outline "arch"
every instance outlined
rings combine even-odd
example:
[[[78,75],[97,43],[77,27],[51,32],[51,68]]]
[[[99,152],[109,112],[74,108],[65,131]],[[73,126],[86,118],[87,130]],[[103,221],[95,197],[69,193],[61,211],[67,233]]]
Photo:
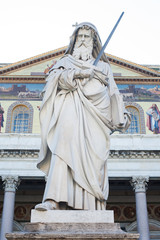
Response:
[[[6,131],[4,132],[9,133],[9,132],[16,133],[30,133],[32,132],[33,118],[33,108],[31,104],[27,102],[23,101],[17,101],[10,105],[7,112]]]
[[[153,231],[153,229],[157,231],[160,231],[160,222],[156,220],[152,219],[149,219],[148,221],[150,230]],[[127,226],[125,228],[127,232],[130,232],[137,231],[137,221],[135,221],[133,222]]]
[[[159,240],[160,238],[160,222],[154,219],[148,219],[149,227],[150,235],[150,239],[152,239]],[[137,233],[137,221],[133,222],[125,227],[125,231],[128,232],[133,233]]]
[[[23,226],[19,223],[17,221],[13,220],[13,231],[24,231],[24,230]],[[0,226],[1,228],[2,219],[0,219]]]
[[[126,133],[133,134],[135,133],[144,134],[146,133],[145,124],[145,120],[143,108],[138,104],[134,102],[126,102],[125,104],[125,108],[129,110],[132,114],[132,121],[130,126],[126,132]]]

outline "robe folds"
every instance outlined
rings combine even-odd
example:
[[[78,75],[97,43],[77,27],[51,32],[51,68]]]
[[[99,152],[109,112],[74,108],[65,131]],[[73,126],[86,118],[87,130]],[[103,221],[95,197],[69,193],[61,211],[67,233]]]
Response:
[[[95,69],[92,78],[76,78],[77,71],[84,70],[88,70],[92,68],[94,59],[86,61],[76,60],[69,54],[63,57],[55,64],[46,80],[46,85],[44,89],[44,95],[40,112],[41,138],[41,145],[39,157],[39,161],[37,167],[47,174],[48,178],[44,194],[43,201],[51,199],[57,202],[66,202],[68,206],[77,209],[104,209],[105,203],[108,197],[107,159],[109,154],[110,144],[110,133],[115,129],[117,124],[125,125],[124,114],[124,108],[122,98],[114,81],[110,66],[108,63],[100,61]]]

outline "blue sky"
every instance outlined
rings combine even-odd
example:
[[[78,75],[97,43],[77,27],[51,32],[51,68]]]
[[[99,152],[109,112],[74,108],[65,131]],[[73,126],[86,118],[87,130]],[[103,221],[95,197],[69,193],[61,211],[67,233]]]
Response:
[[[0,13],[1,30],[0,49],[0,63],[10,63],[18,61],[68,45],[70,37],[74,28],[71,26],[78,21],[78,23],[86,21],[93,23],[97,28],[101,37],[102,42],[103,44],[123,10],[125,13],[116,31],[107,47],[106,52],[121,58],[141,64],[160,64],[160,52],[159,48],[160,40],[160,0],[86,0],[77,1],[69,0],[13,0],[6,0],[1,2]]]

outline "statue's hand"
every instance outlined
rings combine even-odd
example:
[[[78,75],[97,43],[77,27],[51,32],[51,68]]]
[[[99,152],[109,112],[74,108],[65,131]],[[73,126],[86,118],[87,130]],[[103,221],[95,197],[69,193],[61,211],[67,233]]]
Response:
[[[89,79],[93,78],[94,74],[94,69],[90,68],[90,69],[81,70],[81,71],[82,76],[81,74],[82,78],[89,78]]]
[[[83,80],[84,78],[88,78],[91,79],[94,75],[94,70],[90,68],[91,69],[88,69],[76,70],[74,75],[74,79],[78,79]]]
[[[100,70],[101,69],[96,66],[89,64],[88,65],[88,69],[85,70],[89,70],[89,68],[92,72],[93,70],[94,76],[94,77],[98,78],[96,79],[103,81],[101,82],[105,82],[107,79],[107,75],[103,72]],[[87,65],[86,63],[85,68]]]

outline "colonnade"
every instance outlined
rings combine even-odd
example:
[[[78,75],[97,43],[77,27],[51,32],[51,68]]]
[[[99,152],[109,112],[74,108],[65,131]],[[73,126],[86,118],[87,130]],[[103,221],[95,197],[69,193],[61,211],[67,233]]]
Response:
[[[148,180],[149,182],[149,178],[147,175],[146,177],[140,176],[134,176],[133,178],[132,176],[131,184],[135,192],[136,207],[137,225],[137,229],[140,236],[139,240],[150,240],[149,231],[148,215],[147,210],[146,192],[147,184]]]
[[[0,239],[2,240],[6,240],[5,235],[7,233],[8,233],[12,232],[13,228],[14,209],[15,201],[15,196],[16,190],[20,182],[18,176],[2,176],[2,179],[4,187],[4,195],[3,208],[2,217],[1,230]]]
[[[138,232],[140,233],[140,240],[148,240],[150,239],[149,234],[149,229],[148,218],[147,209],[146,194],[147,182],[149,181],[149,177],[147,176],[133,176],[130,182],[135,192],[136,207],[137,223]],[[13,231],[13,220],[14,214],[15,196],[16,190],[20,182],[18,176],[2,176],[2,180],[4,185],[4,196],[3,209],[2,218],[1,231],[1,235],[0,239],[2,240],[6,240],[5,235],[7,233],[9,233]]]

